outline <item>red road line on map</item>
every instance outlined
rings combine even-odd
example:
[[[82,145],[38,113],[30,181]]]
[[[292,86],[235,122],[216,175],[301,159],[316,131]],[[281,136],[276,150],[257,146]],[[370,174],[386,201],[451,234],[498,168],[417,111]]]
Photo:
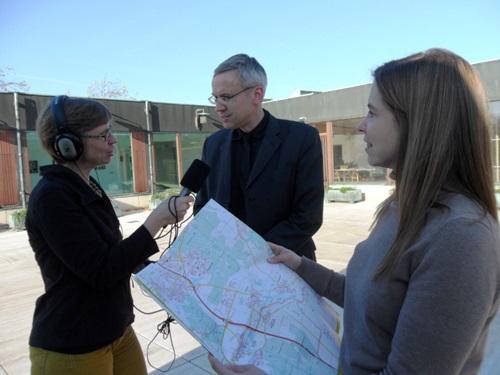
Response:
[[[246,324],[240,323],[235,322],[224,318],[215,313],[212,309],[210,309],[197,292],[196,287],[190,279],[185,276],[165,267],[162,264],[161,267],[167,271],[172,273],[186,280],[189,284],[193,290],[198,299],[207,310],[215,317],[224,322],[237,326],[244,327],[254,332],[284,340],[292,343],[298,345],[306,351],[312,356],[316,358],[327,366],[335,370],[338,370],[329,364],[312,352],[306,347],[298,341],[285,337],[270,333],[259,330],[250,326]]]

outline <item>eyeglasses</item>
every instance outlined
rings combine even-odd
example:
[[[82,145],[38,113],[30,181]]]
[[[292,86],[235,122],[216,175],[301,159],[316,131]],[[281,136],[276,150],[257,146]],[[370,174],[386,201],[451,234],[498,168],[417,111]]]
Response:
[[[233,95],[227,95],[217,96],[213,95],[207,99],[210,103],[215,105],[218,101],[221,104],[226,105],[231,99],[244,92],[250,89],[252,89],[259,86],[252,86],[244,89],[240,91]]]
[[[106,130],[106,133],[99,135],[81,135],[82,138],[102,138],[103,140],[103,142],[108,142],[110,134],[112,134],[112,123],[109,123],[107,132]]]

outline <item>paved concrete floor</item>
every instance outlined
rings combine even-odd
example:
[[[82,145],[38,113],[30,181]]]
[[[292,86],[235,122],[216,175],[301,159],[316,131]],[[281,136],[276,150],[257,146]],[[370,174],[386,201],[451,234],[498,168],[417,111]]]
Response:
[[[0,296],[0,375],[8,374],[12,375],[29,374],[28,339],[35,299],[44,291],[39,271],[28,243],[26,232],[15,232],[3,229],[0,233],[0,280],[3,290]],[[167,317],[165,312],[161,311],[156,303],[142,293],[137,285],[133,286],[135,306],[143,312],[136,311],[136,321],[134,327],[140,340],[148,365],[149,374],[159,375],[169,369],[168,374],[176,375],[181,374],[190,375],[213,374],[207,360],[207,351],[181,327],[177,324],[171,325],[171,338],[164,339],[162,333],[158,334],[157,328]],[[365,192],[366,200],[355,204],[343,203],[326,203],[323,226],[314,238],[318,248],[317,253],[318,261],[324,265],[339,271],[344,270],[353,252],[355,245],[366,237],[377,205],[386,197],[391,187],[380,185],[362,185],[357,185]],[[498,314],[490,333],[486,358],[480,375],[491,375],[500,374],[500,318]],[[143,222],[148,213],[142,211],[120,217],[125,237]],[[164,248],[167,240],[159,240],[160,247]]]

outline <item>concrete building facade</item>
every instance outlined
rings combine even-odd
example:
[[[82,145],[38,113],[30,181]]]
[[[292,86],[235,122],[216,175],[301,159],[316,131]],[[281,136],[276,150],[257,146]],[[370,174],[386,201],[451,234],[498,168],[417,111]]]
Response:
[[[220,127],[214,107],[209,105],[187,105],[138,101],[95,99],[106,105],[113,114],[113,131],[118,139],[115,156],[111,164],[97,168],[95,176],[109,195],[125,210],[147,207],[151,195],[159,190],[178,187],[183,175],[194,159],[200,158],[204,139]],[[387,172],[384,168],[374,168],[368,165],[364,148],[363,136],[356,131],[355,126],[365,117],[367,100],[371,84],[357,86],[323,92],[308,91],[287,99],[265,102],[264,107],[277,117],[305,122],[317,128],[320,133],[323,147],[325,186],[336,183],[351,185],[367,180],[385,180]],[[8,213],[28,205],[30,192],[40,179],[39,167],[53,162],[39,146],[35,130],[35,123],[40,111],[53,97],[20,93],[0,93],[0,224],[7,223]],[[485,84],[489,98],[492,132],[493,165],[496,183],[500,183],[500,59],[474,64]]]

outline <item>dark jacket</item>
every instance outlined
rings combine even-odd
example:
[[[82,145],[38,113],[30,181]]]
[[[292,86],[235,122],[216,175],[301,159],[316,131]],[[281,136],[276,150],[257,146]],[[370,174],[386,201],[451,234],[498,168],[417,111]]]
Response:
[[[31,346],[64,353],[84,353],[93,351],[116,340],[134,320],[132,298],[130,288],[130,278],[132,269],[158,250],[158,246],[145,227],[141,226],[129,237],[123,241],[118,220],[109,198],[104,194],[102,199],[74,172],[61,165],[52,165],[41,168],[42,179],[33,190],[29,201],[26,225],[30,243],[39,266],[45,287],[45,293],[38,298],[35,309],[32,330],[29,342]]]
[[[320,138],[316,128],[302,123],[278,119],[269,114],[267,128],[246,187],[244,191],[247,217],[246,224],[266,240],[286,247],[313,260],[315,247],[312,237],[322,225],[324,192],[322,152]],[[197,195],[194,207],[195,214],[212,198],[225,208],[229,210],[231,193],[232,130],[222,129],[207,138],[203,148],[203,159],[211,169],[207,179]]]

